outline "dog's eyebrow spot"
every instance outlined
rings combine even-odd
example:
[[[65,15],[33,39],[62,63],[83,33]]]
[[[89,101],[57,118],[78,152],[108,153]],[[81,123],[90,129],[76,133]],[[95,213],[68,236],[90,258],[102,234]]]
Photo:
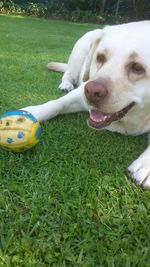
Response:
[[[110,53],[109,49],[105,48],[103,51],[103,53],[107,59],[110,55]]]
[[[133,52],[132,52],[129,57],[129,61],[133,61],[139,59],[140,58],[138,54],[139,53]]]

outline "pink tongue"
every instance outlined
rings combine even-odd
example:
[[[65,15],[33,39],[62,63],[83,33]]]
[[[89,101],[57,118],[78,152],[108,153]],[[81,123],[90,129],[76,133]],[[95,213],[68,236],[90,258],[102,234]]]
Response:
[[[101,122],[105,120],[106,118],[106,114],[103,113],[95,109],[91,109],[90,112],[90,119],[94,121],[95,122]]]

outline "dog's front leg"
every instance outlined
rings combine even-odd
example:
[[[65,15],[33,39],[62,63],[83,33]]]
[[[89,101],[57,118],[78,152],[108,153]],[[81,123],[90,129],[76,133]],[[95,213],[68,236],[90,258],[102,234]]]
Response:
[[[21,109],[27,111],[33,114],[38,121],[43,121],[48,120],[60,114],[72,113],[75,112],[84,111],[88,111],[88,107],[89,107],[85,99],[84,90],[84,82],[82,85],[73,91],[58,99],[54,100],[52,100],[41,105],[33,106],[31,106],[23,108]]]
[[[141,185],[146,188],[150,187],[150,133],[149,135],[149,145],[147,149],[140,155],[140,157],[131,164],[128,169],[131,176],[135,181],[137,184]]]

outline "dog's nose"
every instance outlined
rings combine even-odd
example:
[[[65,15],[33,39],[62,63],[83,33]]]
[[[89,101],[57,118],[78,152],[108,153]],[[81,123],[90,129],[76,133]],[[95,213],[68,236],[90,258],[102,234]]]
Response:
[[[90,81],[85,85],[84,92],[86,97],[88,101],[96,106],[107,96],[108,92],[108,91],[105,85],[100,81]]]

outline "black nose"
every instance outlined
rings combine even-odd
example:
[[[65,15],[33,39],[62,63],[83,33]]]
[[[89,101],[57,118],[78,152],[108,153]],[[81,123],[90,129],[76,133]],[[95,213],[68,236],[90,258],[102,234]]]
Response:
[[[86,84],[84,90],[85,95],[87,99],[90,103],[95,105],[96,107],[102,100],[103,102],[103,99],[107,96],[108,92],[107,88],[106,87],[101,81],[96,81],[96,80],[94,81],[90,81],[87,83]]]

